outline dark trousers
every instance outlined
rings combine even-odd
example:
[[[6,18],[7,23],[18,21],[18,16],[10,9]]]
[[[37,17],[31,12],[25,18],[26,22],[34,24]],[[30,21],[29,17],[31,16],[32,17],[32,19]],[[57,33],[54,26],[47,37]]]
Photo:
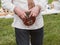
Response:
[[[34,30],[28,30],[15,28],[15,32],[17,45],[30,45],[30,41],[31,41],[31,45],[43,45],[43,28],[38,29]]]

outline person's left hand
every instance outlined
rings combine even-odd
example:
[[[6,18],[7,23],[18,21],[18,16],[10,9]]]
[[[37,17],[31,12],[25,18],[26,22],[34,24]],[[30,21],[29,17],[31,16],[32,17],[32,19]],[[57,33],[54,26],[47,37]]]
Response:
[[[31,10],[30,8],[31,13],[30,13],[29,17],[34,16],[32,17],[37,17],[39,15],[41,8],[38,6],[33,7]]]

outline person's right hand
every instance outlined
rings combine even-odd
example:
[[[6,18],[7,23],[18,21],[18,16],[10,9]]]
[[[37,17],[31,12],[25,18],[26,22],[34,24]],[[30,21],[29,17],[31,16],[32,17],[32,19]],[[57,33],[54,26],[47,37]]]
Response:
[[[19,7],[15,7],[14,10],[15,14],[17,15],[22,19],[23,19],[27,16],[26,15],[25,11],[20,9]]]

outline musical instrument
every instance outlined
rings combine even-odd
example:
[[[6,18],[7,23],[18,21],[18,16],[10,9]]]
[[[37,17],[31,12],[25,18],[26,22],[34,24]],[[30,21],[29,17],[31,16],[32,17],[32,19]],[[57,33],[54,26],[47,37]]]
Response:
[[[33,25],[36,19],[36,17],[31,16],[30,18],[29,16],[31,12],[32,11],[28,12],[24,12],[26,13],[26,17],[27,18],[23,19],[23,23],[27,26],[29,26]],[[30,9],[34,7],[35,5],[33,1],[34,0],[27,0],[28,2],[28,8]]]
[[[32,16],[30,18],[29,16],[30,12],[26,12],[26,16],[27,15],[25,19],[23,19],[23,23],[27,26],[29,26],[33,25],[36,19],[36,18]]]
[[[23,20],[22,18],[23,23],[27,26],[29,26],[33,25],[36,19],[36,17],[31,16],[30,18],[29,16],[31,12],[32,11],[28,12],[24,12],[26,13],[26,16]],[[35,6],[34,1],[32,0],[27,0],[28,4],[28,6],[29,10]],[[12,0],[12,4],[13,2],[13,0]],[[20,16],[20,18],[21,18],[21,17]]]

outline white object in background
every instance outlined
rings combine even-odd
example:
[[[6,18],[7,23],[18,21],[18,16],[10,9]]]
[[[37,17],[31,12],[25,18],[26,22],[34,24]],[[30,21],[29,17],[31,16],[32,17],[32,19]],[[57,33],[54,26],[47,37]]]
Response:
[[[9,14],[4,17],[6,18],[13,18],[13,16]]]
[[[52,5],[54,5],[54,9],[60,10],[60,2],[58,1],[54,1],[53,0]]]
[[[47,4],[46,7],[46,9],[51,9],[51,6]]]
[[[44,11],[40,13],[43,15],[49,14],[60,13],[60,10],[52,9],[47,9]]]
[[[5,16],[0,16],[0,18],[5,18]]]

